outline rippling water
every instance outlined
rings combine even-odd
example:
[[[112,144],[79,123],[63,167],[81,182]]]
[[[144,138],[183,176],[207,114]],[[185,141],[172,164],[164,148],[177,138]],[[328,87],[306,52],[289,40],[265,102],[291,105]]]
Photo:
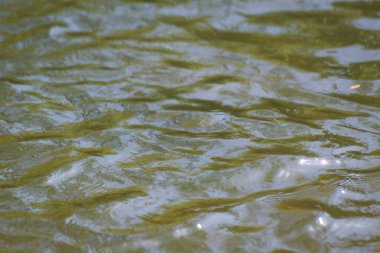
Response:
[[[206,0],[190,1],[85,1],[1,0],[0,6],[0,244],[3,251],[67,252],[380,252],[380,246],[380,1],[289,0],[221,1]]]

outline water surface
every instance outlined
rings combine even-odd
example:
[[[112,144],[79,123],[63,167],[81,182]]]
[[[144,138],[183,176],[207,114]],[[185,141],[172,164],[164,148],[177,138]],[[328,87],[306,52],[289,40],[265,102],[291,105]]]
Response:
[[[380,247],[380,5],[378,1],[287,0],[223,1],[204,0],[184,1],[82,1],[2,0],[0,4],[0,197],[0,246],[6,252],[32,251],[37,252],[380,252]]]

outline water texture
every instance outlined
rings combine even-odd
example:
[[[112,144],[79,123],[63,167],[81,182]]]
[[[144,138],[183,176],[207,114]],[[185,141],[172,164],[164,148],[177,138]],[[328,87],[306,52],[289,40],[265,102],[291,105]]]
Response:
[[[192,1],[152,0],[88,1],[0,0],[0,252],[350,252],[380,252],[380,1],[291,0],[249,1],[196,0]]]

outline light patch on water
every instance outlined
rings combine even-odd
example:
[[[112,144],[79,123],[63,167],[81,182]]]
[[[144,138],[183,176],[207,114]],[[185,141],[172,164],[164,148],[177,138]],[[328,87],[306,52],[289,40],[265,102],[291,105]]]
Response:
[[[199,123],[200,123],[201,126],[208,127],[212,127],[223,126],[224,123],[230,118],[226,115],[221,113],[214,113],[208,115],[209,117],[201,119]]]
[[[344,241],[354,240],[357,238],[364,238],[369,239],[377,237],[380,226],[378,219],[370,218],[355,218],[335,219],[325,213],[320,213],[317,217],[314,224],[308,225],[308,232],[314,237],[323,238],[329,241],[343,240]]]
[[[109,214],[112,219],[117,222],[122,224],[126,222],[127,222],[127,224],[140,222],[140,219],[138,217],[150,212],[153,212],[156,207],[157,204],[155,205],[148,200],[144,198],[138,198],[124,202],[115,203],[110,207]]]
[[[328,221],[327,221],[326,217],[320,216],[319,218],[318,216],[317,223],[323,227],[326,227],[328,225]]]
[[[279,11],[289,11],[304,10],[317,8],[319,10],[328,10],[332,9],[331,2],[330,0],[311,0],[305,1],[283,0],[274,0],[270,1],[263,1],[255,2],[255,4],[245,5],[242,12],[248,14],[261,14]]]
[[[298,160],[298,164],[304,166],[319,166],[336,165],[340,165],[341,163],[342,162],[338,159],[319,158],[318,158],[302,158]]]
[[[72,225],[88,229],[88,230],[99,233],[100,232],[104,231],[105,227],[104,220],[102,219],[93,220],[90,218],[88,218],[83,215],[76,213],[75,213],[69,217],[68,216],[65,220],[65,224],[68,225]]]
[[[62,233],[58,232],[56,234],[55,232],[54,239],[56,241],[63,242],[63,243],[71,245],[75,245],[75,243],[76,241],[72,238]]]
[[[160,244],[159,240],[153,239],[135,239],[134,241],[130,242],[126,242],[122,243],[119,247],[115,246],[115,250],[105,251],[106,252],[140,252],[141,250],[149,252],[161,252],[159,248],[161,244]],[[95,251],[93,252],[97,252],[99,251]]]
[[[353,20],[354,25],[360,29],[372,30],[376,30],[375,31],[380,29],[380,19],[368,18],[358,18],[360,19]],[[376,58],[379,59],[379,58],[380,57]]]
[[[273,179],[273,183],[284,186],[288,185],[292,185],[298,183],[302,180],[310,179],[323,173],[326,169],[330,169],[339,168],[342,162],[338,159],[325,158],[319,157],[314,158],[301,158],[297,160],[294,164],[293,162],[289,163],[282,168],[278,170]]]
[[[225,213],[212,213],[214,214],[209,214],[204,217],[195,223],[191,225],[185,226],[181,226],[177,228],[173,231],[172,236],[176,239],[190,237],[195,233],[198,231],[216,231],[225,226],[234,224],[236,222],[236,218],[233,215]]]
[[[67,17],[62,17],[63,20],[61,21],[65,22],[66,26],[56,26],[52,27],[49,31],[49,34],[51,38],[58,42],[65,42],[67,39],[64,37],[65,33],[72,32],[80,32],[82,31],[81,28],[76,22],[73,17],[69,16],[65,16]],[[73,40],[73,38],[70,39]],[[83,38],[80,39],[83,40]]]
[[[82,161],[80,162],[76,162],[72,164],[71,168],[64,170],[57,171],[48,177],[45,183],[46,185],[50,185],[56,188],[60,188],[65,182],[75,177],[84,171],[84,162]]]
[[[198,224],[202,224],[201,229],[205,231],[215,231],[225,226],[235,224],[237,220],[235,216],[229,213],[219,212],[221,213],[211,213],[206,215],[201,219],[198,222]]]
[[[140,240],[133,242],[132,247],[133,248],[137,249],[142,248],[148,250],[150,251],[148,252],[157,252],[157,248],[160,246],[160,242],[158,240],[150,239],[142,239],[144,240]],[[128,246],[130,245],[125,245]]]
[[[196,223],[194,226],[194,228],[190,226],[191,227],[180,227],[174,230],[173,234],[172,234],[174,238],[178,239],[181,238],[191,236],[191,234],[197,230],[202,230],[203,228],[202,224],[200,223]]]
[[[248,168],[232,175],[230,179],[228,179],[227,183],[240,190],[255,190],[260,183],[264,181],[265,175],[265,171],[261,170],[257,170],[249,168]]]
[[[377,61],[380,57],[380,50],[374,50],[366,49],[362,46],[358,45],[354,45],[352,46],[344,47],[322,50],[318,51],[315,55],[318,57],[333,57],[339,62],[344,65],[347,65],[351,63],[354,63],[370,61]]]
[[[185,237],[189,235],[191,231],[189,228],[182,228],[184,227],[176,229],[173,233],[174,238],[178,239],[182,237]]]
[[[229,17],[223,20],[218,20],[217,22],[213,22],[211,23],[214,28],[219,29],[223,29],[227,27],[234,27],[238,26],[244,21],[244,17],[243,17],[239,15],[230,15]]]

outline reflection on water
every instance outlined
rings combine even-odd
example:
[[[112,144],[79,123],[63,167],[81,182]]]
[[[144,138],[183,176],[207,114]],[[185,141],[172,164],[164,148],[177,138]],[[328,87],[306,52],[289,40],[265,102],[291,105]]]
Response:
[[[253,1],[78,1],[0,1],[0,225],[0,242],[5,251],[68,252],[181,252],[380,252],[380,156],[379,140],[380,42],[380,3],[375,1],[297,1],[293,0]]]

